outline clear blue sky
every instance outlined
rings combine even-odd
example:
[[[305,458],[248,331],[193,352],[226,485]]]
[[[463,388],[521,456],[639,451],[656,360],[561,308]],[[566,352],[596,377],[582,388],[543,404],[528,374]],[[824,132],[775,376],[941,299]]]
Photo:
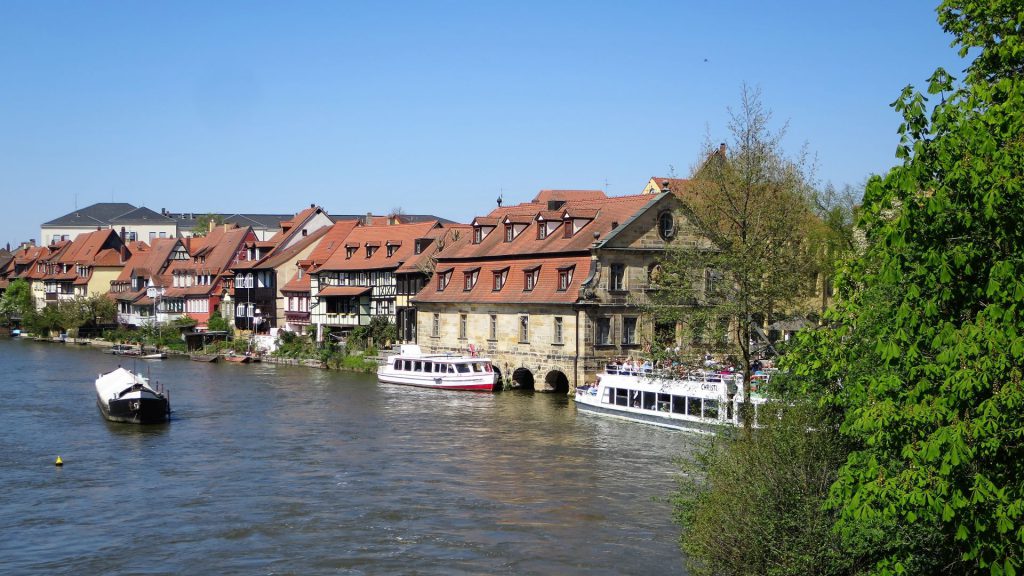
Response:
[[[372,2],[61,2],[5,0],[0,7],[0,246],[38,236],[39,224],[90,203],[114,200],[176,211],[293,213],[314,202],[334,213],[384,213],[395,207],[466,221],[491,209],[500,189],[508,203],[528,200],[542,188],[605,188],[610,195],[638,193],[651,175],[686,174],[706,137],[726,141],[727,107],[736,105],[743,82],[759,87],[778,124],[788,121],[787,150],[796,151],[805,141],[818,158],[818,178],[838,185],[859,183],[893,165],[899,119],[889,106],[908,82],[921,86],[939,64],[958,74],[964,66],[938,25],[931,2],[548,1]]]

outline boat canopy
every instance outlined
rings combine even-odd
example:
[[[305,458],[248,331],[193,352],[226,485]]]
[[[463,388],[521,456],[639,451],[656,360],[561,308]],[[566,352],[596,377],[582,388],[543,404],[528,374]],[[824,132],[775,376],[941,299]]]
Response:
[[[103,398],[108,398],[120,396],[122,392],[126,391],[136,384],[141,384],[148,387],[148,384],[142,376],[137,375],[122,367],[119,368],[109,373],[99,376],[96,381],[96,385],[97,393]]]

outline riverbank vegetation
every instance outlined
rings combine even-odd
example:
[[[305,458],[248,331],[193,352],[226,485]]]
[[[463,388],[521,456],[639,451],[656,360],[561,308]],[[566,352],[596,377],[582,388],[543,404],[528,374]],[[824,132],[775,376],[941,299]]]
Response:
[[[1024,424],[1020,416],[1024,403],[1024,235],[1020,223],[1024,208],[1024,12],[1015,1],[946,0],[937,8],[940,25],[954,38],[961,55],[973,58],[959,81],[942,68],[934,73],[924,94],[908,86],[892,106],[902,115],[897,166],[868,182],[857,222],[863,245],[837,269],[835,301],[819,329],[801,333],[781,363],[786,376],[774,379],[771,393],[782,401],[781,417],[752,434],[718,439],[696,463],[697,473],[686,477],[673,505],[682,526],[681,544],[695,574],[1017,574],[1024,563]]]

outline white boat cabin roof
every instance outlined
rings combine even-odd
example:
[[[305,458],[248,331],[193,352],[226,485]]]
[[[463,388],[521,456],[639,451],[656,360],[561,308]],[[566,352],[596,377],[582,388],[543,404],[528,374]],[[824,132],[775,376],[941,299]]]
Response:
[[[130,371],[122,367],[118,367],[117,369],[106,374],[100,375],[96,381],[96,387],[97,391],[102,397],[107,398],[120,395],[124,391],[138,383],[148,387],[148,383],[145,378]]]

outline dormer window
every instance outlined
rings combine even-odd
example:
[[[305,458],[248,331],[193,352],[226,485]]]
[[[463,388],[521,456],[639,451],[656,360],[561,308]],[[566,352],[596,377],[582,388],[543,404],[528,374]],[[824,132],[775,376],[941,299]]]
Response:
[[[493,291],[500,291],[503,287],[506,281],[508,273],[508,268],[493,272]]]
[[[479,226],[474,226],[473,237],[473,244],[481,244],[483,237],[482,228]]]
[[[515,237],[513,225],[510,222],[505,225],[505,242],[511,242]]]
[[[446,271],[437,273],[438,283],[438,288],[437,288],[439,292],[444,291],[448,284],[450,280],[452,272],[450,269]]]
[[[346,259],[351,259],[351,258],[354,254],[356,249],[355,247],[346,247]]]
[[[539,220],[537,223],[537,240],[544,240],[547,236],[547,223],[543,220]]]
[[[400,242],[388,242],[386,246],[387,254],[388,258],[392,257],[397,251],[401,244]]]
[[[478,278],[480,268],[476,268],[471,270],[464,272],[464,290],[469,291],[474,288]]]
[[[564,228],[564,238],[572,238],[574,230],[573,221],[570,219],[566,219],[563,226]]]
[[[378,246],[367,244],[366,247],[366,258],[371,258],[375,252],[377,250]]]
[[[566,267],[559,268],[559,280],[558,291],[567,291],[571,284],[574,270],[574,266],[568,266]]]
[[[530,292],[536,287],[539,277],[540,265],[524,271],[524,291]]]

